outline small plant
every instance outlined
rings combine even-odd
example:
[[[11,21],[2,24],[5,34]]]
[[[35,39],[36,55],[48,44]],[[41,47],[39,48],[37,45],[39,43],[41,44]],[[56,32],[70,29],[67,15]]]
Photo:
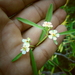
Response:
[[[38,75],[38,73],[36,63],[34,58],[33,51],[36,46],[38,46],[48,38],[53,40],[56,45],[58,45],[57,38],[61,35],[65,35],[70,34],[75,32],[75,29],[72,29],[72,30],[59,33],[58,32],[57,30],[52,30],[53,26],[51,22],[50,22],[52,17],[53,9],[53,5],[51,4],[46,15],[45,21],[44,22],[42,26],[39,25],[34,23],[34,22],[29,21],[29,20],[18,17],[17,18],[18,20],[22,22],[30,25],[38,28],[42,29],[42,32],[40,36],[39,41],[35,46],[31,45],[30,46],[31,39],[29,37],[26,39],[22,39],[23,44],[20,50],[20,52],[16,57],[12,59],[12,63],[13,62],[17,60],[23,55],[25,55],[28,51],[30,55],[30,57],[31,62],[33,73],[34,75]]]

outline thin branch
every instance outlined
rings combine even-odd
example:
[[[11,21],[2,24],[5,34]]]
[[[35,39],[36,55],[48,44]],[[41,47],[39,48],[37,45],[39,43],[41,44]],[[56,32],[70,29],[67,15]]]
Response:
[[[75,61],[69,58],[65,55],[60,53],[55,52],[54,54],[61,56],[62,56],[73,63],[75,63]]]

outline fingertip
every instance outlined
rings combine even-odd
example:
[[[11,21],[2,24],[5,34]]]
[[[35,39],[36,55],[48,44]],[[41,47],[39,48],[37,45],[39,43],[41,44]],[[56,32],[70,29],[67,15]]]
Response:
[[[62,32],[67,31],[67,29],[65,25],[60,25],[55,29],[59,31],[57,32]]]
[[[60,8],[53,14],[58,18],[60,24],[62,22],[65,20],[67,14],[66,11]]]
[[[58,32],[59,33],[67,31],[67,27],[66,29],[65,25],[59,25],[56,29]],[[60,36],[57,41],[58,41],[58,45],[60,45],[60,44],[63,40],[65,36],[66,35],[60,35]]]

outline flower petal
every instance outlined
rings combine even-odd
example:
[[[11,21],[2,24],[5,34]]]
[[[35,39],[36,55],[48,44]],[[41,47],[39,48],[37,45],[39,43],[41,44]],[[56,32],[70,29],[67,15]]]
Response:
[[[56,36],[57,37],[59,37],[61,35],[57,33]]]
[[[22,54],[26,54],[26,51],[22,51]]]
[[[26,42],[26,39],[22,39],[22,42]]]
[[[55,35],[57,32],[57,30],[54,30]]]
[[[30,42],[32,40],[29,38],[27,38],[27,41]]]
[[[53,38],[52,35],[47,36],[51,39]]]
[[[28,48],[27,47],[26,52],[29,52],[30,48]]]
[[[20,49],[20,51],[23,51],[23,49]]]
[[[53,30],[50,30],[49,33],[52,34],[54,33]]]
[[[53,37],[53,40],[57,40],[57,38],[55,37]]]

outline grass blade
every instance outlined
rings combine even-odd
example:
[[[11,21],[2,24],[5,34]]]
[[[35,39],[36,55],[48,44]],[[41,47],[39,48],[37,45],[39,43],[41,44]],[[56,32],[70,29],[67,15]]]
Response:
[[[43,29],[39,39],[40,41],[44,38],[47,33],[48,35],[48,31],[51,30],[47,27],[44,27],[44,31]]]
[[[17,18],[18,20],[22,22],[30,25],[41,29],[43,29],[45,28],[37,24],[26,19],[25,19],[18,17]]]
[[[43,31],[42,29],[42,32],[40,36],[39,41],[40,41],[44,38],[47,33],[46,27]]]
[[[46,15],[45,21],[50,22],[52,17],[53,9],[53,5],[51,3],[50,6]]]
[[[65,35],[70,34],[75,32],[75,29],[72,30],[59,33],[61,35]]]
[[[54,42],[57,46],[58,44],[58,43],[55,39]]]
[[[75,56],[75,43],[73,42],[70,43],[72,50],[74,58]]]
[[[13,62],[19,59],[22,55],[22,53],[19,53],[16,57],[12,59],[12,63]]]
[[[38,73],[35,60],[34,57],[32,50],[29,51],[30,55],[30,58],[32,66],[33,74],[34,75],[38,75]]]
[[[43,30],[40,36],[39,41],[41,41],[44,37],[46,34]]]

